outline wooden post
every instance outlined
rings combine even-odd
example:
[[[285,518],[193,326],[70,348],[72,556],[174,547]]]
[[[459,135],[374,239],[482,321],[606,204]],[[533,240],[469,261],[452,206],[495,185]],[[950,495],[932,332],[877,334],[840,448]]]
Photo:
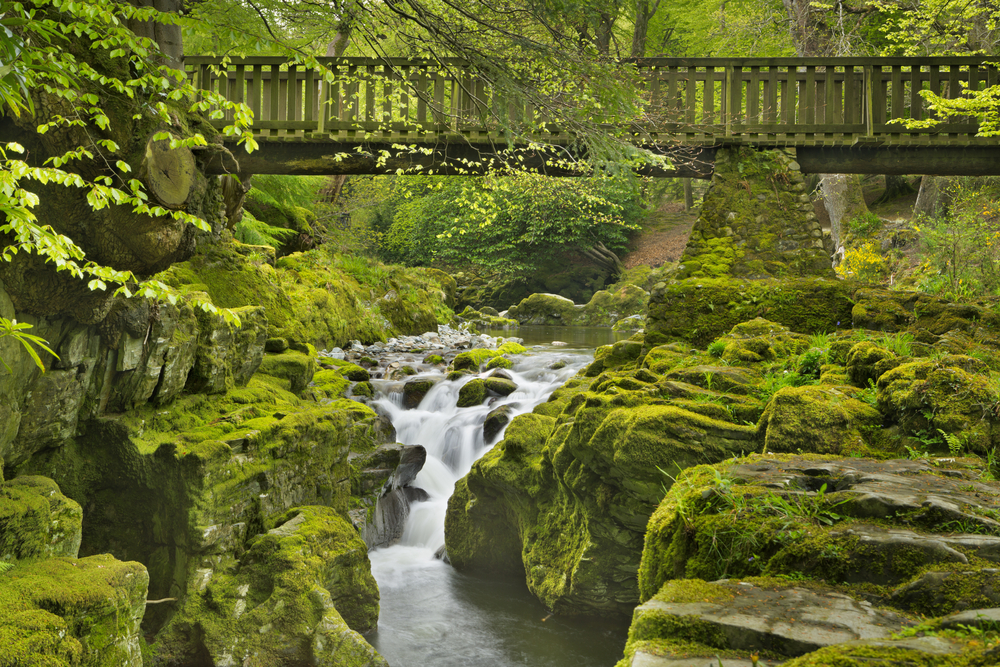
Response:
[[[873,103],[875,84],[874,83],[874,66],[870,65],[865,65],[863,70],[864,108],[865,114],[866,132],[866,136],[870,137],[874,137],[874,103]]]

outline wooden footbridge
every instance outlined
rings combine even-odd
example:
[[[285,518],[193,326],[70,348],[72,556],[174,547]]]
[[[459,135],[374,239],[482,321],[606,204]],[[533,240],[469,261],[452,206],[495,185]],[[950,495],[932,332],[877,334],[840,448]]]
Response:
[[[624,125],[606,126],[608,132],[673,158],[675,170],[645,168],[646,173],[661,176],[709,177],[715,149],[722,146],[795,147],[804,172],[918,174],[1000,174],[1000,138],[976,137],[979,128],[975,118],[953,117],[933,127],[909,129],[895,120],[937,118],[920,91],[953,98],[1000,83],[997,64],[977,57],[917,58],[642,59],[626,62],[640,79],[642,115]],[[545,110],[507,101],[463,61],[353,58],[319,58],[332,77],[281,58],[261,57],[223,60],[189,55],[184,62],[194,84],[249,106],[254,115],[252,129],[261,149],[248,156],[240,150],[240,171],[254,173],[315,174],[395,173],[401,169],[418,169],[424,173],[474,173],[499,160],[557,174],[572,173],[554,165],[554,158],[575,156],[572,132],[545,121]],[[215,171],[227,170],[220,161]]]

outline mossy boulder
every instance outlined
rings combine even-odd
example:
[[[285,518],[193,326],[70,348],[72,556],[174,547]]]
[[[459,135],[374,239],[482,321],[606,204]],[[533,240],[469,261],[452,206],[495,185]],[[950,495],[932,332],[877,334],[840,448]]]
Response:
[[[374,410],[360,403],[342,398],[324,400],[325,405],[298,398],[270,376],[258,375],[245,387],[220,395],[189,395],[176,400],[169,411],[148,406],[118,418],[90,421],[72,442],[33,458],[21,473],[53,475],[66,495],[92,510],[83,527],[84,553],[107,552],[148,565],[151,598],[177,597],[183,602],[200,569],[231,566],[251,537],[273,518],[300,504],[325,504],[346,513],[352,485],[348,454],[370,451],[392,436]],[[154,633],[173,609],[162,605],[150,607],[146,621]]]
[[[721,359],[727,363],[741,365],[770,361],[795,355],[808,348],[808,336],[793,333],[786,327],[759,317],[752,320],[738,324],[726,335],[716,340],[726,344]]]
[[[461,388],[457,401],[457,407],[462,408],[480,405],[486,399],[487,393],[486,381],[480,378],[475,378],[465,383]]]
[[[984,363],[971,357],[957,355],[943,357],[937,360],[919,360],[904,364],[883,374],[877,384],[878,408],[886,418],[897,422],[906,434],[919,434],[926,431],[936,436],[938,430],[957,437],[973,451],[984,453],[991,450],[1000,440],[1000,434],[993,407],[1000,403],[1000,389],[991,378]]]
[[[316,369],[316,361],[313,356],[290,350],[288,350],[280,354],[269,354],[264,357],[260,367],[260,373],[281,380],[284,388],[295,394],[299,394],[312,382]]]
[[[852,383],[863,388],[868,387],[869,382],[874,382],[886,372],[900,365],[904,360],[897,357],[893,352],[870,341],[861,341],[851,347],[846,357],[846,373]]]
[[[829,332],[850,326],[855,286],[846,281],[811,278],[749,281],[723,277],[719,278],[690,279],[658,283],[651,294],[646,324],[645,343],[650,348],[674,341],[685,341],[703,347],[742,322],[762,316],[797,333],[806,334]]]
[[[636,361],[642,355],[643,347],[642,341],[628,339],[630,340],[619,341],[613,344],[597,348],[593,362],[584,369],[583,374],[589,377],[598,376],[602,371],[618,368]]]
[[[194,587],[182,612],[175,616],[155,647],[161,659],[177,662],[208,654],[217,663],[227,660],[241,662],[250,658],[263,664],[296,664],[309,665],[342,664],[376,667],[386,663],[359,634],[374,629],[378,616],[378,588],[370,573],[366,547],[354,528],[339,512],[328,507],[301,506],[276,519],[276,526],[253,540],[245,555],[232,568],[218,569]]]
[[[403,386],[403,408],[410,409],[417,407],[426,395],[434,385],[436,381],[429,379],[414,379],[406,382]]]
[[[500,396],[508,396],[517,390],[517,386],[511,379],[492,376],[484,380],[486,389],[489,393]]]
[[[491,443],[495,440],[497,435],[504,429],[511,420],[511,414],[512,410],[509,405],[502,405],[488,413],[483,425],[484,441],[487,443]]]
[[[557,294],[541,293],[535,293],[523,300],[519,304],[508,309],[508,317],[515,320],[521,324],[530,325],[569,326],[575,323],[579,307],[572,300]]]
[[[245,307],[231,309],[239,318],[239,324],[227,321],[221,314],[197,311],[199,327],[194,363],[187,377],[186,389],[193,392],[220,393],[229,388],[245,385],[260,365],[264,355],[264,344],[267,337],[267,320],[264,307]],[[127,370],[124,355],[118,363],[122,370]]]
[[[145,568],[137,562],[122,562],[106,554],[79,559],[60,557],[25,562],[0,575],[0,659],[5,665],[84,665],[90,667],[141,667],[143,663],[140,623],[145,612],[148,578]]]
[[[485,370],[502,369],[509,369],[513,367],[513,362],[507,358],[502,356],[492,357],[486,364]]]
[[[479,372],[485,362],[507,355],[522,354],[528,350],[520,344],[508,341],[496,349],[480,348],[459,353],[453,360],[451,365],[452,371],[467,370],[474,372]]]
[[[58,556],[67,557],[77,557],[82,539],[82,510],[79,504],[63,495],[54,481],[45,477],[25,475],[0,483],[0,561],[11,563],[19,560]]]
[[[634,391],[595,393],[584,385],[564,387],[532,414],[517,417],[508,425],[504,439],[476,463],[450,502],[446,524],[447,553],[458,568],[501,568],[524,572],[531,591],[548,607],[565,614],[621,613],[631,608],[637,598],[636,573],[645,524],[669,481],[658,468],[690,465],[705,458],[720,460],[752,446],[754,428],[727,423],[662,403],[650,393]]]
[[[848,455],[854,453],[868,453],[872,432],[881,426],[882,416],[877,410],[835,387],[819,386],[785,387],[776,392],[766,407],[759,425],[767,451],[783,453],[804,453]]]

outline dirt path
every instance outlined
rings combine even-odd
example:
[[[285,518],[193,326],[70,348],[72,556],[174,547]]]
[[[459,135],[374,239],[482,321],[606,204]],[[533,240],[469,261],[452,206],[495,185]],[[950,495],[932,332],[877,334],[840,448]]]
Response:
[[[633,240],[631,250],[622,260],[625,267],[629,269],[641,265],[647,265],[654,268],[669,262],[678,261],[686,245],[697,216],[693,213],[684,213],[682,204],[673,203],[663,205],[656,211],[650,214],[644,222],[642,232]]]

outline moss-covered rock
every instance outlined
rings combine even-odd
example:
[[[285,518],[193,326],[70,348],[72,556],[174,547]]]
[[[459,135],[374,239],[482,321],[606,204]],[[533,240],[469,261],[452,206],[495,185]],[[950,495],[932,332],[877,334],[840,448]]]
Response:
[[[155,649],[160,660],[174,664],[207,654],[217,663],[227,660],[241,662],[251,657],[260,665],[298,664],[380,666],[386,664],[359,633],[373,630],[378,618],[378,588],[370,573],[366,546],[350,523],[332,508],[304,506],[275,519],[276,526],[254,539],[245,555],[231,568],[219,568],[202,577],[191,589],[185,606],[160,636]]]
[[[265,356],[260,367],[260,373],[282,381],[282,386],[292,393],[299,394],[312,382],[316,369],[316,361],[313,356],[289,350],[279,354],[269,354]]]
[[[414,379],[406,382],[403,386],[403,408],[410,409],[417,407],[426,395],[434,385],[436,381],[429,379]]]
[[[486,363],[485,370],[502,369],[509,369],[513,367],[513,362],[505,357],[501,356],[498,356],[491,359]]]
[[[11,563],[19,560],[58,556],[75,558],[79,552],[82,536],[82,510],[79,504],[63,495],[56,483],[46,477],[26,475],[0,483],[0,561]]]
[[[142,667],[140,623],[145,610],[148,578],[141,564],[133,562],[121,562],[106,554],[81,559],[69,558],[49,558],[20,563],[0,577],[0,665],[78,665],[90,667]]]
[[[511,379],[500,377],[491,376],[484,380],[486,390],[492,394],[500,396],[508,396],[517,390],[517,386]]]
[[[808,336],[793,333],[786,327],[759,317],[752,320],[738,324],[726,335],[718,339],[719,343],[725,345],[721,358],[727,363],[740,365],[770,361],[795,355],[808,348]]]
[[[537,293],[529,296],[508,310],[508,316],[521,324],[551,325],[560,326],[592,326],[611,327],[620,321],[632,317],[641,316],[645,311],[649,296],[645,289],[631,284],[625,284],[613,292],[602,290],[596,292],[585,305],[576,305],[570,299],[554,294]],[[641,326],[624,328],[641,328]]]
[[[851,347],[846,357],[846,373],[851,382],[860,387],[867,387],[869,382],[875,382],[885,372],[903,363],[893,352],[870,341],[862,341]]]
[[[878,408],[886,418],[896,421],[906,434],[928,433],[936,437],[939,430],[960,439],[963,445],[974,451],[984,453],[991,450],[1000,440],[993,408],[1000,400],[1000,390],[990,377],[984,363],[974,358],[962,356],[946,356],[936,360],[923,360],[907,363],[885,373],[877,381],[877,394]]]
[[[786,453],[845,454],[868,454],[871,433],[881,425],[882,417],[878,411],[837,388],[828,386],[782,387],[768,403],[759,424],[767,451]]]
[[[653,347],[674,341],[686,341],[699,345],[706,345],[739,324],[760,316],[784,326],[794,332],[804,334],[830,332],[849,326],[855,287],[850,282],[817,278],[749,281],[723,277],[718,278],[689,279],[656,284],[652,293],[647,318],[645,340],[647,346]]]
[[[486,399],[487,391],[486,381],[479,378],[474,378],[466,383],[461,387],[457,401],[457,407],[462,408],[480,405]]]
[[[284,256],[273,267],[267,263],[252,261],[239,251],[239,244],[210,246],[187,262],[175,265],[159,277],[183,293],[204,293],[218,307],[262,306],[267,315],[269,338],[282,338],[290,342],[307,343],[326,349],[344,345],[354,338],[369,343],[395,335],[414,335],[435,329],[437,324],[450,322],[453,314],[447,303],[454,295],[454,280],[438,270],[380,265],[360,258],[345,258],[320,249]]]
[[[459,353],[452,361],[451,367],[453,371],[468,370],[479,373],[484,363],[505,355],[522,354],[528,350],[518,343],[507,341],[496,349],[480,348]]]

